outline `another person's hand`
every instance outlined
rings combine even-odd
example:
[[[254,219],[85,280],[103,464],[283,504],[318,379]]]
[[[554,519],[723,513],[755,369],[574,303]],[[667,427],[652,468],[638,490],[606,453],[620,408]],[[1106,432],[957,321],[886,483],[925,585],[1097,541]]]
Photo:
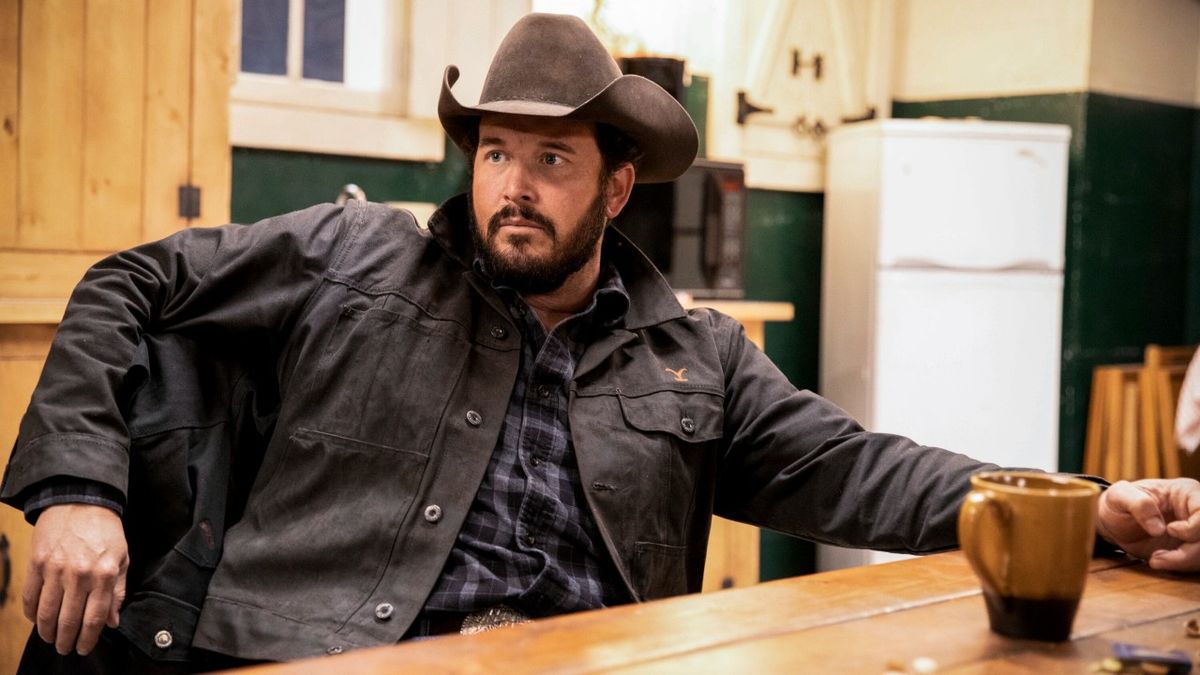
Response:
[[[1200,571],[1200,483],[1190,478],[1172,479],[1146,479],[1133,482],[1121,481],[1114,484],[1101,494],[1098,505],[1097,530],[1101,536],[1130,554],[1147,560],[1152,568],[1171,571]]]
[[[33,535],[29,569],[23,589],[23,614],[36,624],[38,635],[47,642],[54,644],[57,652],[67,656],[73,649],[83,656],[90,653],[97,643],[101,631],[105,625],[115,628],[118,623],[118,613],[125,594],[125,578],[129,560],[122,522],[111,509],[85,504],[64,504],[49,507],[38,516]]]

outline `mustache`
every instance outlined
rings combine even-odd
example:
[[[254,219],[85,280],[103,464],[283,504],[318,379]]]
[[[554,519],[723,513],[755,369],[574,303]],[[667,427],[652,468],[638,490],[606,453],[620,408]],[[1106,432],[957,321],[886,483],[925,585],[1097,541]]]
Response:
[[[521,204],[507,204],[490,217],[488,224],[487,231],[489,239],[499,231],[503,220],[518,217],[535,224],[545,231],[553,238],[555,234],[555,229],[553,223],[549,218],[527,205]]]

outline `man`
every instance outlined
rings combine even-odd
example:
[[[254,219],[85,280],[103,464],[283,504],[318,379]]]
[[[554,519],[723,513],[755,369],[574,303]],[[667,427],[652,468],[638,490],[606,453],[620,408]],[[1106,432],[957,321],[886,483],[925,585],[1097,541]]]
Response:
[[[295,658],[699,590],[712,513],[827,542],[923,553],[955,547],[955,519],[971,473],[991,466],[894,436],[866,432],[834,405],[791,386],[730,318],[708,310],[683,311],[659,273],[608,222],[621,211],[635,181],[670,181],[691,163],[698,143],[689,117],[668,94],[644,79],[623,75],[582,21],[530,14],[513,27],[493,59],[478,107],[462,106],[450,91],[458,71],[448,68],[438,108],[443,127],[473,162],[471,194],[446,201],[423,232],[408,214],[373,205],[321,206],[243,227],[190,230],[100,262],[76,290],[28,413],[0,496],[36,517],[32,568],[23,601],[40,637],[62,653],[91,651],[105,622],[146,654],[187,649],[190,625],[160,626],[134,610],[146,598],[133,581],[123,610],[125,542],[118,515],[137,451],[130,451],[128,376],[134,362],[164,363],[138,354],[142,341],[186,340],[206,347],[237,344],[216,360],[255,371],[253,389],[278,402],[244,513],[226,534],[187,655],[217,653],[247,660]],[[1145,481],[1109,487],[1100,501],[1099,534],[1163,570],[1200,568],[1200,487],[1193,481]],[[215,526],[206,519],[197,543],[184,534],[177,548],[196,558],[213,549]],[[174,419],[151,429],[187,426]]]

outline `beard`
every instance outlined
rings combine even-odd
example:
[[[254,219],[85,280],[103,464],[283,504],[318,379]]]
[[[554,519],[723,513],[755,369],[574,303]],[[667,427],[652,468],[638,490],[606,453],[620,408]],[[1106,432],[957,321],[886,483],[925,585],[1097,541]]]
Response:
[[[601,239],[608,221],[605,211],[606,193],[602,188],[574,228],[574,233],[570,238],[560,242],[558,233],[564,230],[555,226],[552,220],[531,207],[521,204],[509,204],[499,210],[489,218],[484,238],[476,219],[473,201],[469,199],[470,229],[476,252],[494,283],[511,288],[523,295],[539,295],[548,293],[561,287],[571,275],[583,268],[595,254],[597,242]],[[513,236],[508,239],[508,250],[500,251],[497,240],[503,219],[520,217],[541,227],[552,244],[548,255],[540,256],[532,253],[532,243],[528,236]]]

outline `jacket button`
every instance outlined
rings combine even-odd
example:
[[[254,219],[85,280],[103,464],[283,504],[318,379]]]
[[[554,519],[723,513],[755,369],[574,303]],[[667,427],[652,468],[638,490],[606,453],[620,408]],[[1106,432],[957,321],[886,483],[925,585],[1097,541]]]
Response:
[[[375,617],[381,621],[386,621],[390,619],[394,612],[394,608],[392,604],[385,602],[378,604],[375,609]]]
[[[343,647],[336,645],[326,648],[326,654],[331,655],[335,655],[343,653]]]
[[[155,646],[160,649],[169,649],[173,643],[173,637],[170,631],[164,630],[160,630],[155,634],[154,639]]]
[[[482,424],[483,420],[482,416],[477,411],[469,410],[466,414],[465,418],[468,424],[474,427],[478,427]]]
[[[442,518],[442,511],[441,507],[435,504],[432,504],[425,507],[424,512],[424,516],[425,520],[431,523],[436,523]]]
[[[695,424],[694,420],[688,417],[681,418],[680,424],[681,428],[684,432],[688,434],[692,434],[695,430]]]
[[[500,340],[504,339],[507,335],[507,330],[499,326],[495,326],[491,328],[490,334],[494,338]]]

